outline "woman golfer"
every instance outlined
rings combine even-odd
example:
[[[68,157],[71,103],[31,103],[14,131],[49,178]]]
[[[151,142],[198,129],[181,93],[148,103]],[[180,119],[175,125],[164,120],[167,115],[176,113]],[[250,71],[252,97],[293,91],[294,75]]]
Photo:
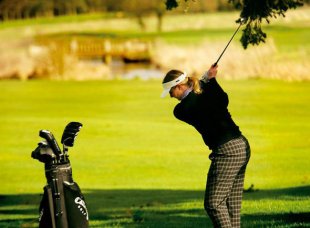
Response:
[[[209,156],[211,163],[208,174],[205,193],[204,207],[212,221],[214,227],[240,227],[240,214],[244,179],[246,167],[250,157],[250,147],[248,141],[241,133],[238,126],[233,121],[227,108],[228,104],[228,97],[216,80],[217,66],[211,66],[208,72],[203,76],[201,80],[192,77],[188,77],[186,73],[178,70],[172,70],[168,72],[164,78],[162,83],[164,90],[161,97],[167,96],[168,92],[171,96],[181,101],[174,107],[174,113],[175,117],[193,126],[201,135],[205,143],[212,152]]]

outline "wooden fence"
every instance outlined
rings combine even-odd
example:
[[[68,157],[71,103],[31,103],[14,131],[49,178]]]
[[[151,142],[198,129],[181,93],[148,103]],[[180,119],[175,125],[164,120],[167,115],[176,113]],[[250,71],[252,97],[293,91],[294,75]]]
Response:
[[[137,40],[117,41],[106,40],[102,41],[93,41],[89,40],[81,41],[73,40],[70,42],[69,49],[70,53],[75,55],[79,58],[102,58],[104,62],[109,63],[113,57],[117,57],[122,59],[126,62],[145,61],[150,61],[151,57],[151,52],[152,46],[151,42]]]

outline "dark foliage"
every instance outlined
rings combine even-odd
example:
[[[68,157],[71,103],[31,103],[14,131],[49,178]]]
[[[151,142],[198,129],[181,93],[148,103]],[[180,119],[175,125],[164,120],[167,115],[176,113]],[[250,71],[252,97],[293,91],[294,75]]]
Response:
[[[165,4],[166,4],[166,6],[167,10],[171,10],[178,7],[178,2],[175,0],[167,0]]]
[[[281,16],[285,17],[285,14],[287,10],[296,8],[303,5],[303,0],[228,0],[229,3],[233,4],[234,8],[241,11],[240,13],[240,17],[245,19],[246,23],[245,29],[243,29],[243,33],[241,38],[241,42],[245,50],[249,44],[256,45],[260,44],[261,42],[265,42],[267,35],[262,29],[261,26],[262,21],[264,20],[268,23],[270,22],[270,18],[277,18],[277,16]],[[179,6],[177,0],[166,0],[166,9],[170,10]],[[189,1],[185,0],[183,1]]]

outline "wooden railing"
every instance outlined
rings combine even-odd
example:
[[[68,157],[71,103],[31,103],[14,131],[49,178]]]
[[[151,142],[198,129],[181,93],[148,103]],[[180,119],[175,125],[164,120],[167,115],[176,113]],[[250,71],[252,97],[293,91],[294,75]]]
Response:
[[[71,40],[69,48],[70,53],[75,55],[79,58],[93,58],[98,57],[102,58],[105,62],[109,63],[112,57],[118,57],[124,59],[124,61],[150,61],[151,55],[151,51],[152,47],[151,42],[141,41],[137,40],[119,41],[112,42],[111,40],[106,40],[97,42],[91,41],[83,41]]]

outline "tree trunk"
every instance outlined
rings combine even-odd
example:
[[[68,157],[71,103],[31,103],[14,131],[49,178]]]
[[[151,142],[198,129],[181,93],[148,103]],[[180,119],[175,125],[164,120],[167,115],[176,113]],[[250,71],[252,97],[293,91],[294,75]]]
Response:
[[[161,12],[157,12],[156,16],[157,14],[157,31],[160,32],[162,31],[162,27],[163,17],[163,13]]]
[[[137,15],[138,23],[142,31],[145,31],[146,30],[146,26],[143,20],[143,19],[142,15]]]

